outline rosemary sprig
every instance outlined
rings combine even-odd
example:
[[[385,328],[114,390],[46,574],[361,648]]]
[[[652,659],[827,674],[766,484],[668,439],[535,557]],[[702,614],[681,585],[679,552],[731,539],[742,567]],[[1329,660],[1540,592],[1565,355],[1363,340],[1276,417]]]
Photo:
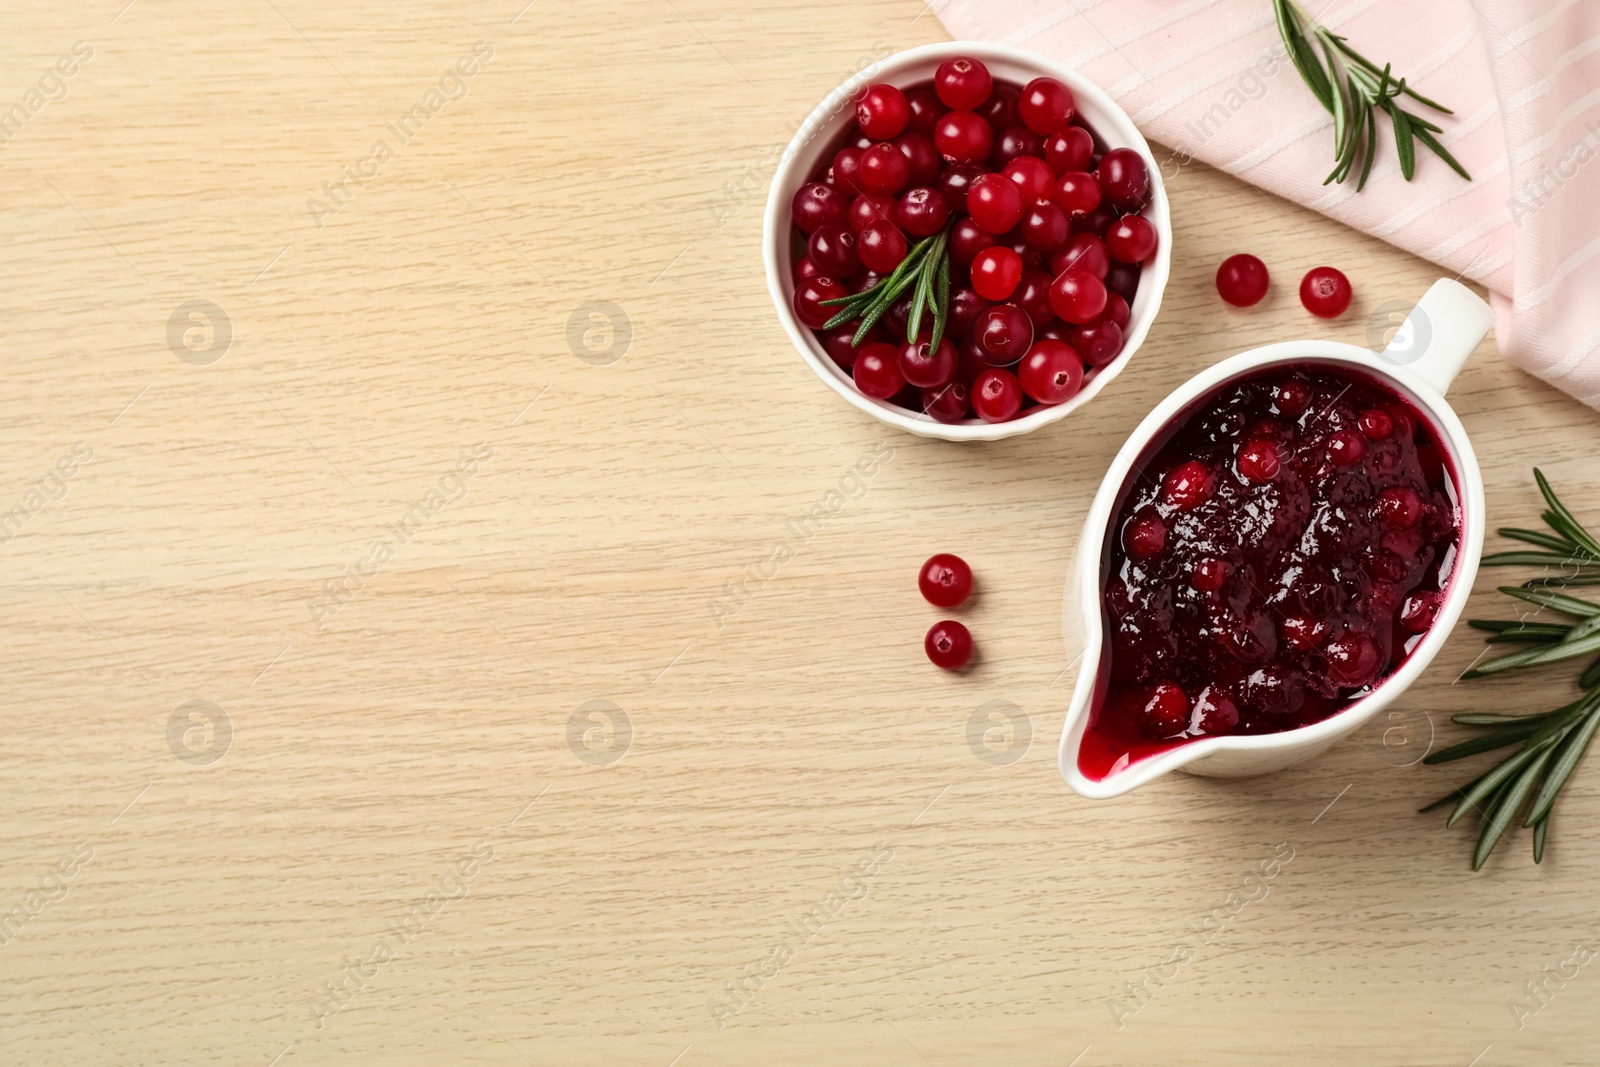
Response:
[[[858,293],[821,302],[823,306],[839,306],[840,310],[824,324],[826,330],[859,320],[860,325],[852,340],[852,347],[859,347],[873,327],[908,289],[912,289],[912,302],[907,325],[907,343],[917,340],[924,314],[932,315],[930,344],[936,348],[944,334],[948,317],[949,279],[948,246],[950,227],[918,242],[895,269],[870,288]]]
[[[1427,812],[1455,801],[1446,825],[1451,826],[1475,809],[1483,822],[1472,860],[1472,870],[1479,870],[1520,811],[1528,809],[1521,825],[1533,828],[1533,859],[1542,862],[1554,801],[1585,754],[1600,724],[1600,658],[1598,654],[1577,680],[1583,695],[1569,704],[1541,714],[1464,713],[1452,716],[1455,723],[1487,729],[1486,733],[1427,756],[1423,762],[1437,765],[1520,743],[1520,748],[1484,774],[1421,810]],[[1470,679],[1600,653],[1600,604],[1551,590],[1550,585],[1585,584],[1583,571],[1600,574],[1600,545],[1561,503],[1542,473],[1535,468],[1535,478],[1548,507],[1543,516],[1552,533],[1514,528],[1501,528],[1500,535],[1539,547],[1546,551],[1514,550],[1483,557],[1486,566],[1536,565],[1562,568],[1560,573],[1499,589],[1503,593],[1570,619],[1572,623],[1519,620],[1469,620],[1469,626],[1488,632],[1490,644],[1513,643],[1528,646],[1469,669],[1461,678]]]
[[[1393,78],[1389,64],[1380,67],[1348,45],[1348,40],[1313,22],[1295,0],[1273,0],[1274,15],[1291,61],[1317,99],[1334,118],[1335,167],[1324,181],[1343,183],[1358,160],[1363,160],[1357,184],[1357,192],[1364,188],[1378,149],[1376,111],[1384,111],[1390,118],[1402,174],[1409,182],[1414,176],[1417,140],[1467,180],[1472,178],[1435,137],[1443,128],[1400,107],[1396,100],[1403,96],[1444,115],[1453,111],[1408,87],[1404,78]]]

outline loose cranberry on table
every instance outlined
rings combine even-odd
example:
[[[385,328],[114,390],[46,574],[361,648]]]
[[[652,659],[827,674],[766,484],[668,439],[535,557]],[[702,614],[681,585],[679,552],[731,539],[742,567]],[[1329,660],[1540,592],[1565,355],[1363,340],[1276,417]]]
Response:
[[[970,566],[959,556],[948,553],[939,553],[929,558],[923,565],[919,574],[918,583],[921,594],[929,603],[939,607],[952,608],[964,602],[970,594],[973,586],[973,576]]]
[[[1254,306],[1266,295],[1269,285],[1269,273],[1264,263],[1254,255],[1242,253],[1227,257],[1219,267],[1216,276],[1216,287],[1223,300],[1232,305],[1240,307]]]
[[[1307,310],[1318,317],[1331,318],[1339,316],[1349,307],[1353,293],[1350,283],[1343,273],[1332,267],[1320,266],[1314,268],[1305,275],[1300,287],[1300,299]]]
[[[1431,625],[1454,566],[1460,538],[1458,493],[1446,450],[1427,420],[1390,386],[1361,372],[1334,364],[1310,363],[1267,368],[1226,383],[1196,402],[1139,458],[1107,537],[1103,602],[1107,637],[1101,668],[1104,678],[1079,757],[1083,772],[1102,779],[1115,767],[1204,737],[1275,733],[1322,721],[1368,693],[1401,665]]]
[[[952,620],[944,620],[934,624],[927,633],[925,640],[925,651],[930,661],[944,670],[959,670],[969,662],[973,651],[973,641],[969,630],[962,623]]]

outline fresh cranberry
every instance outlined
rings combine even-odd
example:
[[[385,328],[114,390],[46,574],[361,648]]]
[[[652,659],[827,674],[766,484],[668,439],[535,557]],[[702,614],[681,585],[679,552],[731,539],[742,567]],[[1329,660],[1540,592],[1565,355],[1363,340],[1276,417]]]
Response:
[[[1010,83],[996,82],[992,87],[988,100],[974,110],[989,123],[993,129],[1007,130],[1022,124],[1019,106],[1020,89]]]
[[[1044,252],[1055,251],[1066,242],[1070,234],[1070,223],[1064,211],[1049,200],[1039,200],[1026,209],[1019,227],[1023,241],[1031,247]]]
[[[1051,194],[1053,201],[1072,217],[1084,217],[1101,206],[1102,190],[1099,182],[1093,174],[1081,171],[1069,171],[1060,175]]]
[[[997,169],[1004,169],[1013,161],[1020,158],[1033,159],[1042,155],[1042,137],[1023,126],[1013,126],[1004,130],[996,140],[990,159],[991,165]],[[1045,165],[1040,158],[1040,166]]]
[[[1126,215],[1115,222],[1106,232],[1105,245],[1111,257],[1125,263],[1141,263],[1149,259],[1156,251],[1158,240],[1156,230],[1148,220],[1138,215]]]
[[[846,297],[849,293],[842,284],[830,277],[818,275],[801,281],[797,285],[794,298],[794,309],[797,317],[808,328],[819,329],[838,312],[838,306],[823,306],[822,301]]]
[[[1335,467],[1347,467],[1359,461],[1366,450],[1364,439],[1357,433],[1347,430],[1340,430],[1330,435],[1327,444],[1328,458]]]
[[[1126,552],[1134,560],[1147,560],[1160,554],[1165,548],[1167,528],[1158,515],[1151,511],[1147,511],[1133,517],[1124,528],[1123,539]]]
[[[1260,483],[1270,482],[1276,477],[1280,469],[1281,461],[1276,447],[1272,442],[1264,440],[1253,440],[1244,445],[1238,453],[1237,466],[1240,475],[1250,481]]]
[[[819,269],[808,256],[802,256],[794,265],[793,274],[796,281],[815,276],[821,273]]]
[[[895,218],[902,229],[918,237],[932,236],[943,229],[949,217],[949,208],[943,197],[933,188],[926,186],[917,186],[904,193],[897,204]]]
[[[906,155],[892,143],[875,144],[863,152],[860,162],[857,183],[868,192],[886,195],[898,192],[909,181],[911,165]]]
[[[967,209],[973,221],[991,234],[1003,234],[1017,224],[1023,214],[1023,199],[1017,185],[1003,176],[991,173],[980,176],[973,183],[967,196]]]
[[[1273,391],[1274,404],[1278,411],[1290,417],[1297,417],[1305,412],[1311,402],[1311,389],[1305,381],[1295,378],[1291,378],[1278,384]]]
[[[929,558],[923,565],[919,574],[918,583],[921,594],[929,603],[937,607],[952,608],[964,602],[970,594],[973,586],[973,576],[970,566],[959,556],[948,553],[939,553]]]
[[[1202,592],[1218,592],[1225,584],[1227,564],[1215,558],[1203,558],[1195,564],[1190,576],[1190,584],[1196,590]]]
[[[824,225],[813,232],[808,243],[808,256],[821,274],[834,278],[850,277],[860,265],[857,248],[857,236],[847,228],[837,225]]]
[[[971,286],[984,298],[991,301],[1004,301],[1011,296],[1020,280],[1023,269],[1020,257],[1008,247],[990,247],[979,252],[973,259],[971,265]]]
[[[1081,387],[1083,379],[1083,363],[1077,352],[1065,343],[1055,340],[1041,340],[1035,342],[1023,358],[1019,368],[1020,384],[1027,395],[1042,404],[1051,405],[1061,403],[1075,395]]]
[[[1074,269],[1082,270],[1104,279],[1111,264],[1105,242],[1098,236],[1080,233],[1072,236],[1064,248],[1051,258],[1051,269],[1058,274],[1064,271]]]
[[[838,188],[817,182],[811,182],[802,186],[796,193],[792,202],[792,213],[795,224],[804,233],[809,235],[822,225],[840,225],[845,222],[848,199]]]
[[[1033,336],[1032,323],[1026,313],[1013,304],[998,304],[979,313],[973,329],[973,337],[986,363],[992,366],[1008,366],[1021,358],[1032,344]]]
[[[1007,421],[1015,416],[1020,409],[1023,397],[1022,389],[1015,375],[1004,369],[991,367],[978,375],[972,385],[972,404],[975,412],[984,422],[995,423]]]
[[[1165,478],[1163,484],[1163,494],[1166,503],[1180,511],[1190,511],[1209,500],[1214,492],[1214,485],[1212,474],[1204,464],[1196,460],[1190,460],[1173,469]]]
[[[863,150],[855,147],[845,147],[835,154],[831,167],[831,173],[836,187],[843,193],[853,196],[866,191],[858,182],[860,163]]]
[[[1091,367],[1101,367],[1109,364],[1120,354],[1125,340],[1122,329],[1112,320],[1103,316],[1074,328],[1069,341]]]
[[[1364,436],[1372,440],[1381,440],[1390,437],[1394,429],[1394,422],[1390,415],[1381,409],[1371,408],[1362,412],[1358,419],[1358,427]]]
[[[1138,264],[1110,263],[1104,278],[1105,284],[1109,290],[1122,296],[1129,303],[1134,299],[1138,287],[1141,270]]]
[[[907,101],[901,90],[894,86],[880,83],[867,87],[856,106],[856,119],[863,133],[877,141],[889,140],[900,134],[906,127],[910,118],[910,109]]]
[[[865,395],[881,400],[890,400],[905,386],[905,382],[899,366],[899,350],[892,344],[879,342],[865,345],[859,350],[853,368],[853,379],[858,389]]]
[[[988,100],[993,82],[990,72],[981,61],[971,58],[958,56],[946,61],[939,66],[934,77],[934,88],[940,101],[951,109],[974,110]]]
[[[1265,264],[1255,255],[1242,253],[1230,256],[1224,260],[1217,270],[1215,282],[1217,290],[1224,301],[1238,307],[1254,306],[1266,295],[1269,285],[1269,275]]]
[[[970,338],[979,314],[990,306],[973,288],[961,287],[951,292],[947,316],[947,332],[957,338]]]
[[[991,127],[985,120],[968,110],[954,110],[940,117],[935,127],[934,138],[935,145],[944,156],[954,161],[978,163],[987,160],[991,153],[993,138]]]
[[[1335,318],[1342,314],[1350,305],[1353,293],[1350,283],[1344,274],[1332,267],[1320,266],[1314,268],[1305,275],[1300,286],[1301,303],[1314,315],[1324,318]]]
[[[1071,92],[1063,83],[1051,77],[1039,77],[1024,86],[1019,102],[1019,107],[1023,121],[1029,128],[1041,134],[1054,134],[1066,128],[1074,112],[1075,101]]]
[[[981,227],[969,217],[961,217],[952,228],[949,244],[952,259],[959,265],[970,266],[982,250],[997,245],[996,237]]]
[[[998,243],[1009,248],[1016,253],[1026,269],[1036,269],[1045,263],[1045,254],[1022,238],[1021,223],[1016,227],[1001,236]]]
[[[1168,683],[1163,683],[1154,687],[1144,707],[1147,729],[1152,736],[1167,737],[1182,733],[1189,726],[1191,707],[1188,698],[1178,686]]]
[[[1397,486],[1385,490],[1379,495],[1378,506],[1379,516],[1385,525],[1393,529],[1404,530],[1413,528],[1422,520],[1425,510],[1423,502],[1416,492],[1409,487]]]
[[[946,201],[951,213],[965,212],[968,193],[972,183],[978,177],[987,172],[981,165],[974,163],[954,163],[945,167],[934,184]]]
[[[1043,161],[1030,154],[1012,160],[1004,166],[1002,173],[1017,185],[1025,203],[1031,203],[1048,197],[1054,180],[1053,172]]]
[[[1113,291],[1108,291],[1107,304],[1102,317],[1118,326],[1119,330],[1125,333],[1130,318],[1131,312],[1128,302],[1123,298],[1121,294]]]
[[[1302,615],[1292,615],[1284,618],[1281,627],[1284,641],[1292,647],[1301,651],[1310,651],[1320,647],[1326,638],[1327,626],[1322,620]]]
[[[1057,316],[1069,323],[1080,324],[1090,322],[1103,312],[1106,302],[1106,286],[1101,279],[1086,271],[1074,268],[1062,272],[1053,281],[1050,293],[1051,305]]]
[[[851,231],[858,234],[867,226],[879,220],[892,221],[896,212],[897,203],[894,199],[877,194],[862,193],[851,202],[848,214],[848,224]]]
[[[929,416],[939,422],[949,424],[960,423],[966,419],[970,410],[970,394],[967,385],[960,381],[953,381],[943,386],[924,390],[921,397],[923,409]]]
[[[1240,721],[1240,712],[1236,702],[1225,690],[1215,686],[1206,686],[1195,699],[1188,732],[1200,736],[1219,736],[1231,733]]]
[[[937,348],[930,344],[930,338],[924,337],[913,342],[909,342],[900,349],[898,359],[900,372],[906,383],[919,388],[935,388],[946,384],[955,376],[957,365],[957,352],[948,338],[941,338]]]
[[[1011,296],[1011,301],[1023,310],[1034,325],[1036,338],[1041,327],[1054,320],[1054,313],[1049,301],[1049,290],[1052,279],[1049,274],[1037,269],[1025,269],[1022,274],[1017,286]]]
[[[1149,181],[1147,168],[1143,159],[1135,150],[1127,148],[1116,148],[1108,151],[1101,159],[1096,173],[1107,197],[1113,206],[1125,212],[1134,212],[1142,209],[1149,198]]]
[[[905,132],[917,133],[931,138],[937,118],[947,110],[930,87],[917,87],[902,91],[908,108],[908,119]]]
[[[853,294],[866,291],[877,285],[882,279],[882,275],[869,270],[864,270],[852,276],[847,286]]]
[[[847,371],[852,369],[857,353],[852,341],[858,328],[857,324],[848,324],[833,330],[816,332],[819,340],[829,355],[840,368]]]
[[[1093,139],[1087,131],[1075,126],[1070,126],[1045,138],[1044,153],[1046,161],[1058,175],[1073,171],[1086,171],[1091,163],[1093,152]]]
[[[944,620],[934,624],[927,633],[925,640],[925,652],[931,662],[942,669],[954,671],[963,668],[969,661],[973,651],[973,642],[969,629],[958,621]]]
[[[936,180],[942,165],[942,160],[931,138],[922,134],[907,132],[895,138],[892,143],[906,159],[908,166],[907,185],[916,186],[927,185]]]
[[[861,261],[869,270],[882,274],[890,272],[903,261],[907,253],[907,241],[901,231],[891,222],[880,220],[862,229],[857,242],[857,253]]]

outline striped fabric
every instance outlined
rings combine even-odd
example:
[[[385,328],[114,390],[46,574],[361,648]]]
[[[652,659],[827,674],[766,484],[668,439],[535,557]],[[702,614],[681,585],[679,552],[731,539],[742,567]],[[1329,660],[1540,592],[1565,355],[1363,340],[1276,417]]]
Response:
[[[1448,118],[1420,110],[1446,128],[1442,141],[1475,178],[1465,183],[1419,143],[1416,179],[1404,182],[1384,117],[1379,122],[1383,147],[1366,190],[1319,184],[1333,164],[1331,121],[1286,58],[1267,0],[935,0],[934,7],[953,37],[1004,42],[1038,51],[1070,65],[1108,90],[1154,142],[1165,174],[1195,158],[1406,249],[1491,289],[1499,347],[1514,362],[1595,407],[1600,401],[1600,1],[1581,0],[1305,0],[1303,7],[1374,61],[1389,62],[1421,91],[1456,109]]]

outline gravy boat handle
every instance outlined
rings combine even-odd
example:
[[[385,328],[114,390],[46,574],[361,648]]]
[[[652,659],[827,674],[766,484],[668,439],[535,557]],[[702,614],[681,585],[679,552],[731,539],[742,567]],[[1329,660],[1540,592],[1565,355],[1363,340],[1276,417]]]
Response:
[[[1494,316],[1491,306],[1458,281],[1442,278],[1436,281],[1408,315],[1379,357],[1385,361],[1405,368],[1414,377],[1440,395],[1445,394],[1467,359],[1493,324]]]

